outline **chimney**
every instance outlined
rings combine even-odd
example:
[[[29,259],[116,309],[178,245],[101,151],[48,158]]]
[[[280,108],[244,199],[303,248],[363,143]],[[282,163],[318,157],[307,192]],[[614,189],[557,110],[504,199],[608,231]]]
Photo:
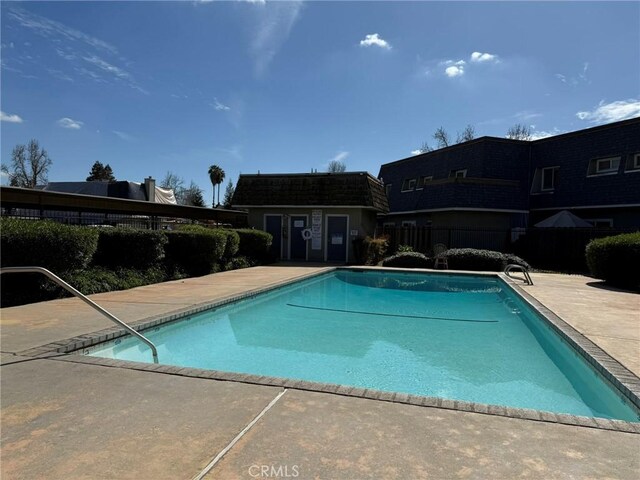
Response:
[[[147,197],[147,201],[156,203],[155,202],[155,179],[153,179],[150,175],[147,179],[146,177],[144,181],[146,195]]]

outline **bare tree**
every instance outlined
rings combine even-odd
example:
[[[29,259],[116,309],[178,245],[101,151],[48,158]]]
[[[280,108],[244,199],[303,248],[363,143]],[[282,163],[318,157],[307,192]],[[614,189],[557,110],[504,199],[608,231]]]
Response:
[[[427,153],[433,150],[431,146],[425,140],[422,145],[418,150],[422,153]]]
[[[443,127],[441,126],[434,132],[433,137],[437,144],[437,148],[444,148],[450,145],[450,139],[449,135]]]
[[[523,140],[527,141],[531,140],[532,136],[531,128],[527,125],[518,123],[511,127],[509,129],[506,135],[506,138],[516,140]]]
[[[341,173],[346,171],[346,165],[344,162],[337,160],[331,160],[328,165],[327,170],[327,172],[332,173]]]
[[[476,134],[474,125],[468,124],[462,132],[458,132],[457,135],[456,143],[461,143],[472,140],[475,138],[475,134]]]
[[[170,189],[174,191],[174,195],[178,191],[184,188],[184,180],[176,174],[168,170],[164,178],[160,183],[160,188]]]
[[[10,186],[29,188],[35,188],[36,185],[46,183],[48,170],[52,163],[46,150],[40,148],[37,140],[33,139],[26,145],[16,145],[12,152],[12,160],[11,171],[6,165],[2,165],[2,171],[8,175]]]
[[[444,148],[453,144],[453,143],[449,134],[442,126],[436,130],[432,136],[436,143],[436,149]],[[468,124],[462,132],[458,132],[455,143],[456,144],[472,140],[476,137],[476,131],[474,125]],[[418,149],[421,153],[427,153],[434,150],[427,142],[423,142],[422,147]]]

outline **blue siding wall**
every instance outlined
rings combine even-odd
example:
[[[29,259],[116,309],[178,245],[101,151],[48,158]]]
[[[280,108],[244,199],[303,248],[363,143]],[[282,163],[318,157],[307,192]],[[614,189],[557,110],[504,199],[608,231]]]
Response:
[[[640,204],[640,172],[625,173],[626,162],[630,156],[640,152],[640,120],[621,127],[616,125],[591,131],[587,130],[533,142],[531,147],[533,160],[530,172],[532,179],[536,168],[552,166],[560,166],[556,180],[555,188],[553,194],[531,194],[530,208],[560,208],[578,206],[630,204]],[[615,175],[587,176],[589,162],[593,159],[620,156],[621,160],[618,171]]]

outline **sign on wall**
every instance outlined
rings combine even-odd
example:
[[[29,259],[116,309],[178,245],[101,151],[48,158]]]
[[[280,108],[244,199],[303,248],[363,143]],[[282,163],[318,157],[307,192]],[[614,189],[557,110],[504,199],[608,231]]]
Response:
[[[312,233],[311,240],[311,246],[312,250],[321,250],[322,246],[322,210],[312,210],[312,216],[311,229]]]

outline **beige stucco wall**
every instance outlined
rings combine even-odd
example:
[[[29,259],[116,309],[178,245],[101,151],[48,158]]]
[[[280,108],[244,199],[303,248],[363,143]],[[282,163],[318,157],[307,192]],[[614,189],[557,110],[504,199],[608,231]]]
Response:
[[[312,250],[311,241],[307,242],[308,261],[319,262],[325,262],[325,250],[327,241],[326,232],[326,215],[348,215],[347,249],[348,263],[358,263],[354,253],[353,240],[374,234],[376,223],[376,211],[359,208],[318,208],[322,213],[322,225],[321,246],[320,250]],[[313,208],[274,208],[253,207],[248,209],[248,227],[265,230],[265,215],[285,215],[308,216],[308,226],[311,226]],[[283,259],[288,259],[288,247],[289,239],[288,234],[283,240]],[[289,221],[283,217],[283,221],[288,233]]]

